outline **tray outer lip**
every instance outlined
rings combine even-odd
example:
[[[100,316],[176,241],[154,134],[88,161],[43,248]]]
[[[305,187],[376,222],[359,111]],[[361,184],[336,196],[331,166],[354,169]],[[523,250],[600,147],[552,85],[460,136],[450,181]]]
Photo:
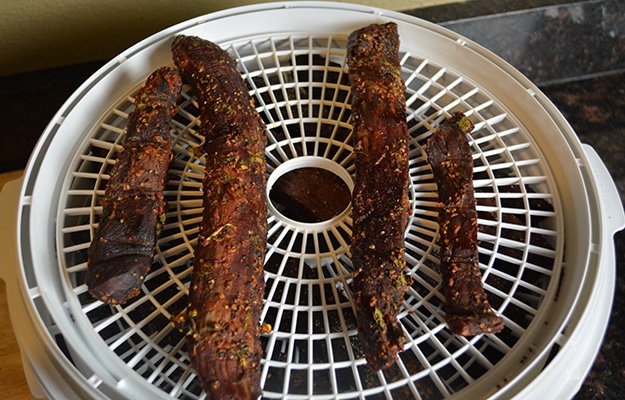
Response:
[[[593,239],[592,264],[596,268],[589,268],[588,276],[583,286],[582,296],[558,343],[561,347],[559,351],[547,366],[536,376],[531,381],[521,382],[510,388],[508,393],[498,393],[498,398],[513,397],[518,400],[534,398],[534,389],[540,385],[544,398],[572,398],[581,387],[598,353],[609,322],[614,295],[616,276],[616,260],[614,234],[625,227],[625,214],[618,190],[605,165],[593,148],[586,144],[582,144],[584,154],[590,162],[581,166],[584,178],[588,184],[590,201],[593,224],[597,226],[597,235]],[[556,380],[568,383],[561,385],[550,384]],[[595,340],[589,341],[589,336]]]
[[[486,58],[492,66],[507,74],[511,82],[523,88],[520,102],[535,98],[546,113],[541,120],[548,125],[554,126],[554,116],[558,119],[561,115],[546,98],[542,99],[539,91],[533,84],[505,62],[475,43],[441,27],[403,14],[362,6],[347,4],[315,2],[299,2],[297,3],[270,3],[244,7],[218,12],[190,20],[166,29],[134,45],[105,65],[93,75],[70,97],[53,118],[37,144],[26,169],[25,180],[20,197],[22,201],[26,199],[36,199],[43,191],[51,189],[57,195],[52,197],[58,199],[61,185],[55,184],[59,179],[40,179],[45,175],[42,171],[51,164],[59,170],[59,165],[67,165],[68,161],[65,155],[76,153],[71,151],[60,152],[56,151],[46,152],[50,148],[56,148],[59,140],[56,134],[64,120],[81,105],[80,100],[118,66],[140,52],[160,42],[166,41],[175,34],[198,25],[238,15],[274,10],[303,9],[334,10],[369,14],[381,22],[390,19],[429,30],[442,36],[456,41],[461,45]],[[37,212],[32,208],[29,230],[25,237],[18,237],[19,260],[22,268],[19,274],[22,290],[29,300],[24,272],[25,255],[21,249],[29,250],[22,242],[29,240],[40,250],[43,242],[48,244],[45,248],[54,255],[52,242],[55,232],[45,231],[35,225],[51,213]],[[555,124],[561,129],[551,133],[549,140],[553,141],[559,138],[559,145],[562,146],[562,135],[570,147],[581,149],[579,141],[568,125]],[[45,294],[42,297],[47,307],[62,312],[54,316],[70,317],[59,306],[52,303],[59,299],[51,298]],[[577,193],[577,204],[584,203],[586,210],[581,206],[580,219],[588,220],[588,205],[587,198]],[[40,338],[50,346],[57,347],[47,329],[41,329]],[[576,266],[585,270],[587,260],[581,259]],[[40,261],[42,256],[35,257],[31,252],[28,261]],[[571,175],[579,175],[579,170],[565,172],[572,181]],[[42,231],[38,241],[33,240],[33,232]],[[30,314],[36,313],[34,306],[28,301]],[[586,162],[583,151],[577,153],[582,162]],[[24,207],[20,207],[18,219],[22,221]],[[61,354],[61,363],[72,364]],[[84,343],[83,349],[89,349],[88,343]],[[583,181],[578,179],[577,183],[583,185]],[[25,228],[20,223],[19,230]],[[76,144],[69,147],[75,150]],[[51,205],[59,206],[54,201]],[[59,208],[51,206],[52,210]]]

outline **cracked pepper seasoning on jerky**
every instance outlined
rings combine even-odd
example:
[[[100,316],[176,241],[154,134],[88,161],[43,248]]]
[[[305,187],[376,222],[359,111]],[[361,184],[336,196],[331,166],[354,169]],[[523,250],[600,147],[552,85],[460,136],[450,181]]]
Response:
[[[354,288],[356,315],[359,335],[368,364],[375,370],[390,366],[403,348],[405,340],[402,328],[397,318],[404,295],[412,281],[404,273],[406,266],[404,252],[404,233],[410,211],[410,207],[407,195],[408,183],[408,139],[404,91],[405,87],[401,75],[398,55],[399,39],[396,23],[370,25],[351,33],[348,40],[347,55],[352,96],[352,116],[354,124],[355,184],[352,196],[352,208],[353,226],[351,254],[354,267]]]
[[[205,137],[202,149],[206,159],[205,177],[203,184],[203,218],[195,251],[188,306],[174,321],[186,336],[191,362],[209,399],[256,399],[260,394],[261,328],[259,324],[264,292],[263,267],[266,244],[267,226],[265,143],[265,127],[254,107],[234,61],[228,53],[215,44],[197,37],[178,36],[172,46],[173,57],[185,81],[191,85],[199,103],[200,121],[199,133]]]
[[[122,304],[140,293],[140,287],[151,266],[158,233],[165,211],[163,192],[167,172],[172,156],[170,132],[172,116],[178,111],[176,103],[181,87],[181,79],[176,69],[165,66],[152,73],[135,99],[135,108],[129,115],[127,129],[117,161],[112,169],[102,202],[103,212],[98,228],[89,248],[88,267],[86,281],[90,293],[95,297],[109,304]]]
[[[427,141],[427,153],[437,187],[440,205],[438,219],[440,238],[440,252],[446,319],[450,331],[456,335],[471,336],[484,333],[498,333],[504,328],[503,319],[494,313],[483,288],[479,268],[477,241],[478,230],[476,204],[473,185],[473,159],[466,135],[473,129],[473,124],[462,113],[456,112],[450,118],[443,122]]]

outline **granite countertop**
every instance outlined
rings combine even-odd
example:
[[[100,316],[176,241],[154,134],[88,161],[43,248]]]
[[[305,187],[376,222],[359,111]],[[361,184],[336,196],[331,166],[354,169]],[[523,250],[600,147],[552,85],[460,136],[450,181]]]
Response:
[[[598,0],[566,3],[561,1],[504,0],[500,1],[475,0],[471,2],[411,11],[407,13],[439,23],[480,43],[508,61],[536,83],[561,111],[583,142],[592,145],[603,160],[614,179],[622,200],[625,201],[625,84],[625,2],[614,0]],[[22,170],[37,139],[52,116],[70,94],[91,74],[101,66],[102,62],[85,64],[0,78],[0,121],[4,142],[12,145],[0,147],[0,171]],[[575,399],[620,399],[625,388],[625,231],[615,235],[617,262],[617,282],[611,320],[598,357]],[[9,368],[20,368],[16,346],[5,339],[0,347],[0,360],[16,359],[10,364],[0,364],[0,371],[5,377]],[[9,383],[0,383],[0,394],[15,394],[14,385],[26,385],[19,377]],[[6,311],[4,306],[0,310],[4,319]]]

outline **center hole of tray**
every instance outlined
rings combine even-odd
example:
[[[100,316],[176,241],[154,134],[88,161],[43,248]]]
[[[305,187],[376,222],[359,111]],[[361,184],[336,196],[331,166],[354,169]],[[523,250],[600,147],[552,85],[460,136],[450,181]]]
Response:
[[[270,206],[280,216],[286,217],[289,222],[308,224],[314,224],[333,221],[348,212],[351,202],[351,192],[353,188],[353,182],[348,172],[339,164],[331,160],[320,157],[310,156],[304,156],[289,160],[275,169],[269,178],[267,187]]]

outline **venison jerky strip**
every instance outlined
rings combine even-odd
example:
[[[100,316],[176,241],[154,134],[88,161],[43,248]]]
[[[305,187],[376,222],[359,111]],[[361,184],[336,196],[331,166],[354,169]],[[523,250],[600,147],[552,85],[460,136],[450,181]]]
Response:
[[[390,366],[405,343],[402,327],[397,318],[404,294],[411,283],[409,278],[405,276],[404,233],[410,210],[407,194],[408,182],[408,141],[404,92],[405,88],[401,75],[398,57],[399,41],[396,24],[389,23],[382,25],[371,25],[354,32],[349,36],[347,51],[350,84],[352,89],[352,114],[354,123],[355,185],[352,196],[353,227],[351,253],[354,269],[354,284],[356,316],[360,341],[363,345],[366,359],[375,371]]]
[[[167,172],[172,156],[170,140],[171,118],[177,111],[176,101],[180,93],[181,79],[176,69],[167,66],[153,72],[135,98],[135,109],[129,114],[127,130],[118,159],[111,172],[102,203],[103,215],[89,249],[88,268],[86,282],[92,295],[109,304],[122,304],[140,293],[140,287],[151,265],[159,229],[164,215],[165,202],[163,192]]]
[[[503,319],[495,314],[483,289],[479,267],[477,241],[478,230],[476,204],[473,186],[473,161],[466,134],[473,130],[473,124],[461,113],[454,113],[451,118],[447,119],[427,141],[427,154],[438,189],[439,201],[441,205],[438,218],[441,248],[440,252],[446,319],[449,329],[456,335],[471,336],[483,333],[496,333],[504,329]]]
[[[235,61],[216,44],[196,37],[180,36],[174,41],[172,49],[174,60],[185,80],[190,83],[198,99],[200,112],[200,133],[206,138],[202,148],[206,156],[206,169],[203,187],[203,212],[190,287],[189,306],[174,320],[185,334],[192,364],[209,399],[255,399],[261,394],[260,381],[260,362],[262,354],[259,323],[264,291],[263,266],[266,244],[267,224],[265,146],[265,126],[254,108],[245,84],[237,70]]]

